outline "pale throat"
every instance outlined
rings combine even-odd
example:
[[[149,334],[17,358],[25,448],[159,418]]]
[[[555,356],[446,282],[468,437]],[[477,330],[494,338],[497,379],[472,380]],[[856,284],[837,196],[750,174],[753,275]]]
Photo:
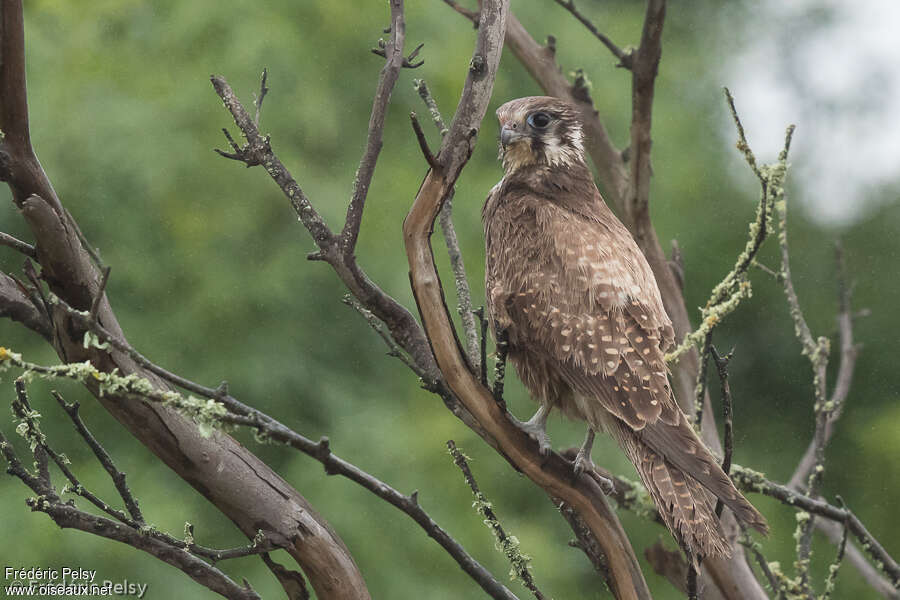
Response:
[[[580,127],[575,127],[565,133],[565,139],[552,132],[548,132],[543,136],[542,143],[537,151],[533,149],[529,139],[522,139],[501,150],[501,157],[506,173],[513,173],[526,166],[539,166],[554,167],[567,166],[584,161],[583,135]]]

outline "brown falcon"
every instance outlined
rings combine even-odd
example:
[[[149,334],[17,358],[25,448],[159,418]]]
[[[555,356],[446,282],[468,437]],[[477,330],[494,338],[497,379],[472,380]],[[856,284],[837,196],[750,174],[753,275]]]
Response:
[[[604,203],[584,159],[582,126],[573,106],[552,97],[530,97],[510,101],[498,109],[504,178],[493,188],[483,208],[486,249],[486,298],[494,329],[506,334],[509,360],[540,407],[532,419],[522,425],[539,442],[543,453],[551,449],[545,429],[548,413],[555,407],[566,416],[587,421],[588,435],[575,463],[578,473],[590,465],[590,451],[596,429],[610,433],[631,460],[673,536],[694,556],[731,554],[711,504],[717,497],[744,523],[766,533],[766,520],[738,491],[699,438],[677,404],[668,381],[664,352],[673,345],[674,333],[652,271],[629,232]]]

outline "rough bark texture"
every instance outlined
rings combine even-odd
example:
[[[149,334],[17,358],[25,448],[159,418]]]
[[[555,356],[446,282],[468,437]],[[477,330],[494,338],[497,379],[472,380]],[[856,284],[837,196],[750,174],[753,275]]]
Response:
[[[250,539],[261,529],[287,541],[287,550],[303,569],[319,598],[369,598],[367,588],[347,548],[332,529],[297,491],[233,438],[219,432],[204,438],[194,423],[168,408],[110,396],[99,397],[96,387],[92,390],[106,409],[159,458],[227,515]],[[0,178],[8,182],[16,204],[33,233],[43,280],[55,294],[77,309],[88,310],[100,288],[100,274],[81,242],[77,224],[63,207],[31,148],[26,97],[24,32],[21,0],[3,0],[0,21],[0,127],[6,135],[0,147]],[[60,309],[53,316],[56,333],[55,348],[61,359],[66,362],[90,360],[99,370],[110,371],[116,367],[122,374],[138,374],[164,390],[168,386],[151,373],[142,369],[125,353],[82,347],[83,331]],[[98,318],[106,329],[125,339],[106,297],[99,303]]]

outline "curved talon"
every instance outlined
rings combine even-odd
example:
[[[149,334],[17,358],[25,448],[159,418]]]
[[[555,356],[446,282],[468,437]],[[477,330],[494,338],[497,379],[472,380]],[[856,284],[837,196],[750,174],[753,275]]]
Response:
[[[595,471],[594,473],[594,477],[598,484],[599,484],[604,495],[611,495],[615,490],[615,485],[611,479],[601,475]]]
[[[521,422],[510,414],[509,417],[516,425],[522,429],[534,440],[538,443],[540,454],[545,457],[549,456],[552,450],[552,445],[549,436],[546,431],[546,424],[550,409],[544,405],[541,405],[533,417],[528,422]]]

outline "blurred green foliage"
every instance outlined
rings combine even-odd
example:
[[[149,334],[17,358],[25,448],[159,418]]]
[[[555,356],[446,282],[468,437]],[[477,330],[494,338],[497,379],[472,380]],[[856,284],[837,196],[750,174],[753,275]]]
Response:
[[[314,246],[279,191],[261,169],[248,170],[211,152],[225,145],[220,129],[232,125],[207,81],[210,73],[223,74],[248,105],[266,66],[271,90],[263,110],[262,129],[272,134],[273,147],[333,228],[342,224],[382,59],[369,53],[388,22],[387,3],[103,0],[89,4],[33,0],[26,3],[29,93],[33,143],[60,196],[112,270],[109,297],[131,342],[156,362],[210,386],[226,378],[234,394],[313,438],[328,434],[335,452],[403,491],[418,489],[422,505],[495,574],[504,579],[509,569],[471,505],[471,496],[444,448],[451,437],[472,459],[471,467],[507,530],[518,537],[542,589],[557,598],[609,597],[581,552],[567,546],[571,533],[548,499],[463,426],[398,362],[384,355],[384,347],[359,316],[339,301],[345,290],[325,265],[304,260]],[[855,287],[854,304],[873,313],[857,322],[857,338],[865,344],[845,414],[829,450],[824,489],[829,498],[838,492],[896,557],[900,549],[891,502],[900,494],[899,375],[895,350],[900,285],[894,276],[900,248],[897,182],[878,209],[841,228],[823,228],[799,207],[803,189],[789,190],[795,284],[814,333],[835,336],[836,294],[832,242],[843,237]],[[739,158],[720,91],[730,29],[739,28],[741,9],[702,2],[670,7],[655,105],[653,212],[661,240],[678,239],[685,257],[688,307],[700,306],[741,249],[758,190]],[[762,470],[776,480],[786,479],[813,432],[811,373],[795,339],[780,286],[759,271],[753,273],[754,294],[716,334],[719,348],[737,348],[730,372],[736,400],[736,462]],[[437,0],[407,3],[408,49],[424,40],[424,67],[403,73],[393,95],[379,166],[371,188],[358,253],[360,263],[380,286],[413,308],[399,227],[426,169],[407,122],[410,110],[426,113],[412,87],[413,77],[425,77],[447,119],[455,107],[475,35],[470,25]],[[354,554],[375,598],[480,598],[478,587],[408,518],[348,481],[326,477],[315,461],[282,447],[260,446],[244,433],[238,436],[300,490],[336,528]],[[150,522],[177,535],[190,520],[202,545],[235,546],[246,542],[230,523],[137,443],[82,390],[72,385],[35,383],[29,388],[51,440],[70,457],[83,482],[112,501],[113,487],[47,394],[51,386],[84,404],[83,416],[124,470]],[[0,535],[4,564],[98,568],[100,578],[149,582],[148,597],[214,597],[171,568],[127,547],[76,532],[58,530],[45,515],[27,513],[21,482],[5,477],[0,480]],[[514,2],[514,10],[537,40],[553,33],[563,69],[585,68],[600,115],[619,146],[627,145],[630,104],[629,76],[579,24],[552,2]],[[480,202],[500,176],[493,140],[497,127],[489,117],[456,194],[455,217],[477,306],[483,302]],[[621,1],[585,7],[602,29],[622,45],[638,41],[643,13],[642,3]],[[770,519],[774,534],[763,543],[769,560],[792,563],[794,512],[762,497],[751,498]],[[505,53],[491,109],[510,98],[541,92],[509,52]],[[48,345],[10,322],[0,322],[0,341],[35,361],[56,362]],[[264,597],[279,597],[280,589],[258,559],[246,558],[221,565],[230,575],[247,578]],[[623,512],[622,518],[638,553],[658,539],[674,545],[666,531]],[[605,439],[595,447],[594,460],[630,477],[634,472],[614,445]],[[852,567],[841,570],[836,597],[872,597]],[[26,239],[30,237],[4,190],[0,211],[2,230]],[[580,443],[583,426],[553,419],[550,432],[558,446]],[[835,550],[817,539],[813,572],[820,582]],[[519,384],[510,382],[508,395],[514,411],[522,416],[533,408]],[[677,598],[676,591],[646,568],[656,598]],[[0,248],[0,268],[16,273],[22,258]],[[754,148],[761,160],[772,160],[779,148]],[[7,402],[14,394],[9,374],[0,387]],[[777,264],[771,240],[760,260]],[[440,240],[435,242],[441,270],[448,272]],[[787,123],[770,122],[752,125],[782,130]]]

